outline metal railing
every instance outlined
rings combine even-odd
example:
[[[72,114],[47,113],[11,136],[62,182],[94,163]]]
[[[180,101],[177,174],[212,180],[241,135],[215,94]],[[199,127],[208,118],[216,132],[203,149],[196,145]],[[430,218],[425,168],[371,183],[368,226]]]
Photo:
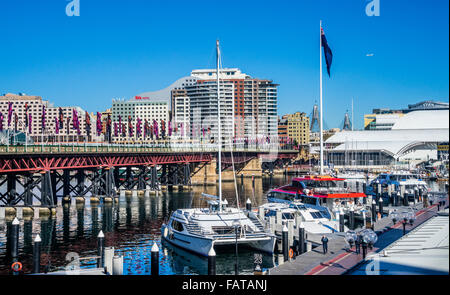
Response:
[[[77,144],[52,144],[30,145],[0,145],[0,154],[57,154],[61,153],[65,154],[102,153],[182,153],[208,153],[217,152],[217,147],[209,145],[203,145],[181,144],[177,145],[169,144],[111,144],[102,143],[94,144],[89,143],[83,144]],[[259,146],[252,146],[248,147],[234,146],[233,149],[234,153],[244,152],[267,153],[275,152],[282,153],[297,153],[298,150],[285,148],[275,149],[273,147]],[[223,152],[230,152],[231,148],[229,146],[222,149]]]

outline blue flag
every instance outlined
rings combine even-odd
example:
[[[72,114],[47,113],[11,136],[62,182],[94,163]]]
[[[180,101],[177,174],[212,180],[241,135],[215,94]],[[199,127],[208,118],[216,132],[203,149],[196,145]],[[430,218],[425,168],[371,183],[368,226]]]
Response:
[[[332,62],[333,56],[332,52],[329,46],[328,45],[324,32],[322,28],[321,33],[322,46],[324,49],[325,60],[326,62],[328,75],[330,76],[330,70]]]

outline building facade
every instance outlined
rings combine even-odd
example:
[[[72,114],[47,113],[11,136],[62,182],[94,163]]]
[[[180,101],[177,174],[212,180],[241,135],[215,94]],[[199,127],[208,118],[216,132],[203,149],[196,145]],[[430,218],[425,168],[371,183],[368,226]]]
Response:
[[[145,121],[152,125],[154,121],[156,121],[160,130],[164,124],[167,131],[169,118],[169,110],[168,103],[163,101],[154,101],[147,97],[136,96],[134,99],[128,100],[114,99],[112,103],[111,113],[112,129],[116,123],[118,125],[123,124],[117,128],[122,131],[123,125],[126,132],[119,132],[118,136],[113,137],[113,142],[130,142],[140,140],[144,140],[144,134],[143,130]],[[141,119],[141,135],[138,134],[137,127],[138,119]],[[132,126],[132,133],[130,133],[128,128],[129,118]]]
[[[308,145],[310,141],[310,131],[309,125],[310,120],[306,113],[300,112],[296,112],[296,113],[283,116],[282,119],[286,121],[287,132],[287,136],[293,140],[300,145]]]
[[[41,96],[32,96],[20,93],[21,94],[6,94],[0,97],[0,111],[3,117],[3,130],[22,132],[32,139],[35,142],[75,142],[98,141],[102,139],[102,136],[97,136],[95,130],[95,121],[90,115],[90,129],[91,131],[88,137],[88,129],[86,123],[86,111],[78,107],[55,107],[48,101],[43,100]],[[12,113],[10,125],[8,127],[8,117],[9,103],[12,103],[11,107]],[[79,128],[74,128],[74,110],[79,122]],[[43,120],[43,112],[45,106],[45,120]],[[60,109],[63,113],[60,117]],[[58,128],[55,124],[58,123]]]

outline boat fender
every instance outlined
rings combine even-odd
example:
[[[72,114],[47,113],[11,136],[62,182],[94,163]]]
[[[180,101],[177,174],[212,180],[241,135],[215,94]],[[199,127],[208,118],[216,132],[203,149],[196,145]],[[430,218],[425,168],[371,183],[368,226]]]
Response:
[[[163,234],[164,238],[167,238],[168,234],[168,228],[167,225],[164,229]]]

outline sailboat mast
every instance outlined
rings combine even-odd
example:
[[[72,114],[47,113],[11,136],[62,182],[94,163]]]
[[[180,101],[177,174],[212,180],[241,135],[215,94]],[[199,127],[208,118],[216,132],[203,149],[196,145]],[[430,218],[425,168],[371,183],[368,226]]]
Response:
[[[323,169],[323,141],[323,115],[322,94],[322,21],[320,21],[320,33],[319,37],[320,41],[320,45],[319,49],[320,53],[320,125],[319,123],[320,131],[320,175],[323,175],[324,170]]]
[[[217,63],[217,70],[216,74],[217,82],[217,90],[218,112],[218,172],[219,180],[218,178],[219,184],[219,212],[222,212],[222,185],[221,164],[222,141],[221,138],[221,116],[220,95],[219,79],[220,63],[220,55],[219,40],[216,41]]]

